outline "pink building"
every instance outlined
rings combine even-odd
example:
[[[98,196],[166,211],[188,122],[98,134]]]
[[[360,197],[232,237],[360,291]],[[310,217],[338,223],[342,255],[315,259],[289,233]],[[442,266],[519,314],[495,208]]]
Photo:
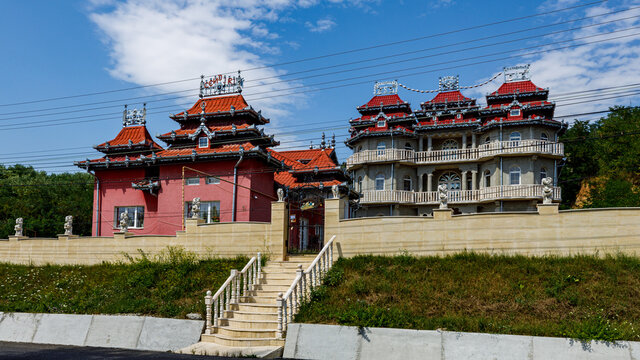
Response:
[[[98,159],[75,162],[77,166],[93,172],[96,178],[93,218],[95,236],[110,236],[119,229],[120,214],[127,212],[129,216],[129,231],[135,234],[173,234],[183,228],[185,217],[191,217],[191,199],[201,198],[200,217],[207,222],[254,221],[270,221],[270,202],[276,199],[274,172],[288,168],[282,161],[272,156],[267,148],[278,145],[272,136],[267,136],[260,127],[270,121],[247,104],[241,93],[242,80],[239,76],[201,80],[201,97],[190,109],[170,117],[179,124],[179,128],[157,137],[168,145],[164,149],[151,138],[145,126],[145,110],[124,110],[123,127],[115,138],[94,147],[105,155]]]

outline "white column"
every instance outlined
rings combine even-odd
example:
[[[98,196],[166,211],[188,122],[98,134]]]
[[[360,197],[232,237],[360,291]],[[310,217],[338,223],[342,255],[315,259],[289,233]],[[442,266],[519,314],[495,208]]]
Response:
[[[423,136],[419,136],[419,142],[418,151],[423,151],[424,140]]]
[[[468,134],[464,133],[462,135],[462,149],[466,149],[467,147],[467,135]]]
[[[428,173],[427,176],[428,176],[427,181],[427,187],[426,191],[432,191],[433,187],[432,186],[433,173]]]
[[[462,174],[462,191],[467,190],[467,171],[463,171]]]
[[[427,151],[432,151],[432,135],[428,135],[427,140],[428,140],[427,143]]]
[[[474,133],[472,133],[472,148],[476,148],[477,147],[476,134]]]
[[[419,192],[423,192],[423,180],[424,174],[422,174],[418,176],[418,190]]]
[[[472,176],[472,189],[470,190],[477,190],[477,170],[471,170]]]

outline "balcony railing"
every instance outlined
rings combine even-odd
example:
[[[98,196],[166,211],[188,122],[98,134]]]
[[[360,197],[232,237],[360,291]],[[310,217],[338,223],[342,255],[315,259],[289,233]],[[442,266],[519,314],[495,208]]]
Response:
[[[476,148],[472,148],[449,150],[437,150],[416,152],[412,150],[393,149],[377,150],[366,150],[355,153],[347,159],[347,166],[350,167],[360,164],[364,164],[388,162],[405,162],[415,164],[428,164],[475,161],[489,158],[500,155],[519,154],[547,154],[555,156],[564,156],[564,147],[562,143],[551,142],[539,140],[519,140],[517,141],[497,141],[480,145]]]
[[[509,185],[505,186],[499,186],[489,187],[477,190],[470,190],[448,191],[448,203],[455,204],[487,202],[499,200],[518,199],[526,200],[537,199],[542,199],[542,195],[543,185]],[[439,195],[437,191],[419,192],[395,190],[385,190],[383,191],[363,191],[360,201],[361,204],[391,203],[404,204],[439,204]],[[558,187],[553,187],[553,200],[561,201],[561,189]]]

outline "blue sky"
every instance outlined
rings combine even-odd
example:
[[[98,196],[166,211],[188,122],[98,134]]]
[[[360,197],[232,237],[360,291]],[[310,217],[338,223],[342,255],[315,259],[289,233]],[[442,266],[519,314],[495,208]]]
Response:
[[[577,97],[566,93],[640,83],[640,17],[639,1],[613,0],[543,16],[532,15],[587,3],[591,1],[560,0],[519,2],[500,0],[482,2],[457,0],[412,1],[358,0],[270,0],[204,1],[152,0],[36,1],[0,3],[0,33],[5,55],[0,60],[4,82],[0,90],[0,164],[23,163],[48,171],[76,171],[71,162],[99,156],[90,146],[113,138],[120,129],[123,104],[138,108],[147,100],[148,126],[153,136],[178,127],[167,115],[181,111],[197,100],[198,79],[153,87],[149,85],[244,69],[260,68],[242,73],[246,80],[244,96],[273,121],[265,130],[276,135],[284,149],[308,147],[310,139],[319,144],[321,131],[337,135],[339,159],[344,160],[350,153],[342,142],[347,138],[348,119],[359,116],[355,108],[369,100],[375,80],[397,79],[406,86],[427,90],[437,88],[438,76],[459,74],[461,86],[481,83],[499,72],[503,66],[531,63],[531,78],[538,86],[549,87],[558,104],[557,116],[599,110],[615,104],[637,105],[636,87],[589,93],[590,97]],[[463,91],[466,95],[480,98],[500,85],[502,76],[478,89]],[[399,95],[415,107],[432,96],[400,90]],[[525,19],[442,35],[438,34],[520,17]],[[425,39],[359,51],[353,50],[421,37]],[[45,101],[49,99],[132,88],[136,89]],[[284,65],[277,64],[315,57],[323,58]],[[321,56],[348,51],[352,51],[338,56]]]

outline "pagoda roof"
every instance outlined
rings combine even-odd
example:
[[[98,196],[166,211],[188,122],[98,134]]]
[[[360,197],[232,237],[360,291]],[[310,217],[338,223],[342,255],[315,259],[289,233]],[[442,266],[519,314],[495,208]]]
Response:
[[[245,114],[249,114],[258,119],[263,124],[269,123],[269,120],[261,115],[261,111],[256,111],[249,105],[241,94],[234,94],[232,95],[220,95],[201,98],[190,108],[186,112],[186,118],[185,115],[185,110],[177,114],[171,114],[170,117],[174,120],[179,122],[186,119],[200,118],[203,111],[202,106],[204,102],[205,117],[226,116],[245,113]]]
[[[439,92],[433,99],[425,102],[422,104],[450,103],[453,102],[472,101],[475,99],[465,97],[458,89],[453,91]]]
[[[288,171],[281,171],[274,174],[274,180],[281,186],[292,188],[297,188],[305,186],[320,186],[329,187],[343,184],[344,180],[334,179],[306,182],[295,176],[296,173],[314,172],[317,168],[318,173],[338,173],[342,174],[337,158],[335,149],[328,148],[320,149],[307,149],[288,151],[277,151],[269,149],[274,158],[278,159],[284,162],[284,164],[292,169]],[[343,174],[340,178],[344,178]]]
[[[163,134],[157,136],[158,138],[163,140],[172,138],[174,133],[176,138],[184,137],[188,137],[188,136],[196,133],[200,128],[200,126],[195,124],[192,126],[186,126],[185,128],[176,130]],[[234,126],[232,125],[223,125],[221,126],[207,125],[208,131],[213,132],[220,133],[233,132]],[[245,131],[248,129],[254,130],[259,132],[257,129],[253,128],[248,124],[240,124],[235,126],[235,131]]]
[[[148,148],[151,150],[162,150],[163,148],[154,141],[144,125],[137,126],[129,126],[123,127],[115,138],[111,140],[93,147],[101,152],[116,151],[119,149],[133,147],[139,148],[140,147]]]
[[[507,82],[504,83],[495,91],[488,95],[491,96],[495,96],[511,94],[520,93],[547,91],[547,89],[542,88],[535,85],[532,81],[528,80],[523,80],[525,81]]]
[[[396,94],[390,94],[386,95],[377,95],[373,97],[365,104],[356,108],[360,111],[372,109],[380,109],[386,107],[392,107],[396,106],[400,107],[406,107],[409,113],[411,111],[409,103],[403,100]]]

